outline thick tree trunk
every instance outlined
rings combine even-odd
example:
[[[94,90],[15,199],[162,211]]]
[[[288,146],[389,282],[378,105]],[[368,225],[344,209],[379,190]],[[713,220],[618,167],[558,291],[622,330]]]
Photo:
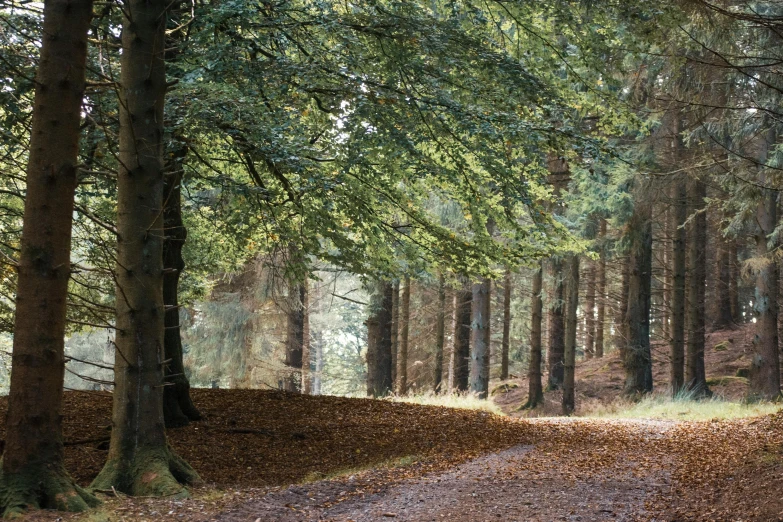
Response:
[[[603,244],[603,240],[606,235],[606,219],[601,219],[599,236],[602,241],[600,249],[600,255],[598,263],[597,288],[596,287],[597,297],[597,310],[596,325],[595,348],[595,356],[600,359],[604,354],[604,343],[606,300],[606,250]]]
[[[170,145],[170,158],[164,173],[164,224],[165,238],[163,248],[163,297],[165,309],[164,322],[164,348],[165,358],[168,362],[165,366],[165,382],[163,405],[165,427],[179,427],[201,419],[201,415],[190,398],[190,384],[185,374],[180,326],[180,312],[178,299],[179,281],[185,265],[182,255],[182,250],[187,237],[187,231],[182,221],[181,208],[181,187],[183,171],[182,163],[187,153],[187,146],[179,140],[173,139]]]
[[[639,202],[629,225],[629,231],[633,235],[629,260],[630,272],[624,328],[627,342],[623,359],[626,378],[624,392],[628,397],[651,392],[653,387],[652,376],[652,365],[650,343],[650,320],[652,269],[652,237],[651,206],[643,202]]]
[[[564,313],[564,293],[563,260],[554,257],[549,263],[549,267],[553,288],[549,312],[549,337],[547,357],[548,372],[547,390],[559,389],[562,385],[564,376],[564,349],[565,336]]]
[[[284,384],[285,390],[294,393],[301,393],[304,346],[305,307],[307,288],[306,282],[292,284],[289,291],[287,307],[287,315],[286,352],[285,365],[288,369]]]
[[[503,311],[503,326],[501,350],[501,370],[500,379],[503,381],[508,379],[509,375],[509,351],[510,347],[511,295],[511,272],[507,268],[504,278]]]
[[[62,416],[62,395],[64,372],[64,342],[67,291],[70,269],[71,226],[77,176],[80,112],[85,82],[85,65],[87,50],[87,33],[92,14],[92,0],[46,0],[45,5],[40,60],[37,74],[27,172],[22,241],[19,260],[11,380],[0,488],[1,507],[8,517],[29,507],[81,511],[97,503],[96,499],[76,485],[66,471],[63,463]]]
[[[705,206],[706,186],[703,181],[697,178],[691,178],[688,189],[688,198],[693,206],[693,217],[688,240],[688,251],[689,273],[686,320],[688,333],[686,349],[685,385],[687,389],[698,396],[710,395],[706,382],[704,358],[706,327],[705,329],[705,292],[706,270],[705,260],[706,244],[706,217]]]
[[[595,317],[596,283],[597,270],[594,261],[586,260],[586,274],[587,278],[584,315],[585,317],[585,346],[584,350],[586,359],[591,359],[595,354],[595,336],[596,332]]]
[[[570,415],[575,410],[575,361],[576,345],[577,313],[579,294],[579,256],[573,254],[567,261],[569,272],[567,285],[565,346],[564,355],[564,374],[563,387],[562,410],[564,415]]]
[[[773,256],[777,241],[770,245],[770,237],[777,224],[777,192],[765,191],[757,207],[756,218],[759,228],[755,236],[757,264],[754,306],[755,334],[752,343],[752,355],[749,380],[748,397],[753,400],[761,399],[770,400],[776,399],[780,393],[780,369],[778,339],[778,286],[779,270],[777,261]]]
[[[392,349],[391,353],[392,357],[392,380],[395,391],[398,385],[397,368],[398,363],[399,341],[399,301],[400,287],[399,280],[395,280],[393,287],[392,302],[392,329],[391,333],[392,337]]]
[[[436,334],[435,361],[433,391],[438,394],[441,390],[442,384],[442,374],[444,354],[445,326],[445,315],[446,297],[445,280],[443,275],[440,274],[438,290],[438,305],[436,321]]]
[[[615,330],[614,343],[616,348],[619,352],[621,360],[624,360],[628,342],[627,333],[625,326],[628,304],[628,296],[631,272],[630,267],[630,256],[626,256],[620,259],[621,265],[621,285],[620,294],[618,300],[618,308],[615,312]]]
[[[410,321],[410,304],[411,284],[410,277],[406,276],[403,284],[399,316],[400,323],[399,336],[399,342],[398,365],[397,371],[398,379],[398,385],[397,394],[403,396],[407,394],[408,386],[407,378],[408,358],[409,325]]]
[[[534,408],[538,405],[543,403],[542,368],[542,327],[543,305],[542,297],[543,281],[543,267],[539,261],[539,265],[533,276],[532,287],[531,310],[530,345],[530,358],[528,370],[528,379],[529,383],[528,398],[525,408]]]
[[[368,371],[368,395],[375,397],[385,396],[393,391],[393,383],[391,379],[391,326],[393,293],[394,287],[391,282],[381,281],[377,285],[371,304],[371,315],[367,322],[368,330],[368,349],[367,353]]]
[[[683,389],[685,383],[684,363],[685,357],[686,277],[687,259],[685,222],[687,218],[687,186],[685,177],[681,176],[676,182],[674,193],[674,206],[672,214],[673,223],[672,272],[671,331],[670,352],[670,387],[674,397]]]
[[[455,291],[454,306],[454,336],[453,378],[454,388],[458,391],[467,391],[469,378],[470,364],[470,346],[471,324],[472,292],[463,288]]]
[[[471,391],[477,394],[479,398],[484,399],[488,398],[489,378],[490,336],[490,303],[491,281],[486,278],[480,282],[473,285],[472,294],[472,303],[471,342],[470,387]]]
[[[168,447],[164,428],[163,409],[164,324],[163,281],[163,180],[162,157],[163,109],[166,84],[164,59],[166,2],[162,0],[130,0],[125,4],[122,37],[118,197],[118,244],[116,273],[117,299],[115,382],[111,441],[107,463],[93,483],[95,489],[113,489],[130,495],[159,496],[186,495],[187,491],[180,485],[198,481],[198,475]]]

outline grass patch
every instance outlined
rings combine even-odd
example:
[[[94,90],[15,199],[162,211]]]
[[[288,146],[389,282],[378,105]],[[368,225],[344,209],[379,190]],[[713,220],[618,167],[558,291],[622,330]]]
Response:
[[[751,403],[730,402],[719,398],[696,400],[686,397],[672,399],[668,396],[658,395],[647,397],[636,403],[619,401],[609,405],[602,405],[582,415],[587,417],[606,418],[705,421],[716,419],[736,419],[753,417],[776,413],[782,408],[781,404],[765,402]]]
[[[476,410],[489,412],[501,416],[505,415],[502,411],[500,407],[491,400],[479,399],[475,394],[470,392],[447,394],[435,394],[430,392],[425,394],[405,396],[394,396],[389,398],[389,400],[422,405],[438,406],[459,409]]]

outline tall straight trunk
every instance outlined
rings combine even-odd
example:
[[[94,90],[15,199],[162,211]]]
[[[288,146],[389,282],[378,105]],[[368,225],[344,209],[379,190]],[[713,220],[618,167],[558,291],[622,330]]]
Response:
[[[392,381],[395,390],[397,387],[397,371],[399,344],[399,301],[400,287],[399,280],[395,280],[393,288],[392,301],[392,349],[391,353],[392,359]]]
[[[309,284],[305,281],[305,287],[303,307],[303,343],[302,347],[303,353],[302,370],[302,380],[301,385],[303,394],[312,394],[312,381],[311,362],[312,362],[310,329]]]
[[[752,343],[752,356],[750,369],[748,394],[750,399],[759,399],[772,400],[780,395],[780,369],[778,339],[778,288],[779,270],[777,261],[772,257],[778,241],[769,242],[777,224],[777,192],[765,190],[757,206],[756,217],[758,228],[755,237],[757,264],[754,306],[755,332]],[[763,173],[760,185],[768,183]]]
[[[730,277],[729,282],[729,297],[733,324],[739,325],[743,323],[742,311],[739,300],[739,294],[738,283],[740,278],[739,269],[737,245],[737,238],[732,238],[729,243],[730,247],[729,260],[730,263],[729,268]]]
[[[464,287],[455,291],[454,306],[454,339],[453,376],[454,388],[458,391],[464,391],[468,390],[470,363],[471,308],[472,306],[472,291]]]
[[[528,400],[525,406],[527,408],[534,408],[538,405],[543,403],[542,368],[542,328],[543,306],[542,296],[543,282],[543,268],[541,263],[539,262],[532,281],[531,315],[530,338],[530,357],[528,371],[529,390],[528,391]]]
[[[312,340],[312,348],[315,360],[314,371],[312,378],[312,395],[321,395],[321,387],[323,367],[323,342],[320,333],[312,332],[311,338]]]
[[[687,185],[685,177],[681,175],[676,181],[674,192],[674,206],[672,214],[673,243],[672,250],[672,289],[671,312],[672,316],[671,325],[670,358],[670,387],[673,395],[677,395],[683,388],[685,384],[685,374],[684,370],[685,356],[686,281],[687,257],[685,223],[687,219]]]
[[[632,396],[651,392],[653,387],[650,336],[651,286],[652,278],[652,238],[651,205],[641,201],[636,208],[629,224],[629,230],[632,235],[632,239],[629,264],[629,281],[627,297],[627,311],[624,318],[624,327],[626,342],[623,360],[626,378],[624,390],[625,395]]]
[[[71,228],[77,176],[80,112],[85,82],[85,65],[87,50],[87,33],[92,14],[92,0],[47,0],[45,4],[40,56],[37,74],[27,171],[22,240],[18,271],[11,379],[0,487],[0,496],[5,516],[12,516],[29,507],[81,511],[97,503],[96,499],[76,485],[66,471],[63,463],[62,414],[62,396],[64,373],[64,342],[67,290],[70,271]]]
[[[576,346],[577,312],[579,296],[579,255],[571,255],[567,262],[569,271],[567,285],[566,316],[566,325],[564,359],[564,372],[562,406],[563,414],[568,415],[574,412],[575,404],[575,360]]]
[[[167,1],[159,0],[130,0],[125,4],[122,37],[120,108],[119,159],[120,168],[117,189],[117,218],[118,240],[116,275],[117,299],[115,381],[111,440],[107,463],[93,483],[95,489],[111,489],[131,495],[156,496],[186,495],[187,491],[180,485],[198,481],[198,475],[168,447],[164,426],[163,412],[164,320],[163,285],[163,177],[162,158],[163,110],[166,87],[164,52]]]
[[[286,352],[285,365],[288,370],[284,383],[285,390],[294,393],[301,393],[304,346],[305,305],[307,289],[306,282],[302,283],[293,283],[290,288],[287,306]]]
[[[664,214],[664,218],[663,229],[664,229],[662,245],[663,253],[663,297],[661,305],[662,309],[662,338],[667,342],[671,343],[671,312],[672,290],[672,228],[673,220],[672,216],[673,212],[673,208],[667,208]]]
[[[471,391],[477,394],[479,398],[484,399],[488,398],[489,378],[490,336],[490,304],[491,282],[486,278],[480,282],[473,285],[472,294],[472,303],[471,342],[470,387]]]
[[[410,277],[406,276],[403,284],[399,316],[400,323],[399,336],[399,342],[398,365],[397,371],[398,379],[398,387],[397,391],[398,395],[406,395],[408,387],[407,377],[408,359],[409,326],[410,320],[410,304],[411,284]]]
[[[584,315],[585,317],[585,355],[587,359],[592,358],[595,354],[595,336],[596,332],[595,317],[596,285],[596,279],[597,273],[596,264],[589,260],[586,260],[586,274],[587,278]]]
[[[713,323],[713,328],[717,330],[730,328],[733,326],[733,322],[730,293],[731,249],[729,243],[725,238],[718,237],[718,277],[716,307],[717,307],[715,319]]]
[[[505,273],[504,280],[503,309],[503,326],[501,350],[501,369],[500,380],[507,380],[509,376],[509,352],[510,346],[511,294],[512,289],[511,284],[511,273],[508,268]]]
[[[367,381],[368,395],[375,397],[385,396],[393,391],[393,383],[391,379],[391,328],[393,291],[394,287],[391,282],[379,281],[372,296],[370,308],[371,314],[367,321],[368,333],[368,348],[367,353],[368,373]]]
[[[549,337],[547,357],[548,367],[548,374],[547,389],[551,390],[560,389],[563,383],[564,373],[565,327],[564,322],[564,293],[563,260],[556,258],[550,260],[549,267],[553,288],[549,312]]]
[[[597,310],[596,325],[595,348],[595,356],[600,359],[604,354],[605,310],[606,312],[606,250],[603,241],[600,247],[600,255],[598,263],[597,286],[596,290],[597,294]],[[600,226],[599,237],[603,240],[605,238],[607,229],[606,220],[602,218]]]
[[[445,314],[446,300],[445,279],[442,273],[439,278],[438,291],[438,304],[436,320],[436,334],[435,361],[433,390],[436,394],[441,391],[442,381],[442,374],[444,354],[445,324]]]
[[[166,385],[164,389],[163,404],[164,422],[167,427],[178,427],[202,419],[190,396],[190,384],[185,374],[180,326],[180,312],[178,298],[180,277],[185,267],[182,250],[187,237],[187,231],[182,221],[181,204],[182,163],[187,153],[187,146],[179,140],[173,139],[170,148],[169,153],[170,160],[167,164],[164,176],[164,206],[163,213],[165,237],[163,247],[163,300],[165,309],[164,318],[164,352],[167,363],[164,368]]]
[[[706,246],[706,231],[707,227],[705,207],[706,186],[704,182],[697,178],[692,178],[689,183],[688,190],[688,198],[695,216],[689,229],[688,248],[689,277],[686,318],[688,333],[686,348],[685,383],[686,388],[698,395],[710,395],[706,380],[704,357],[706,328],[705,321],[705,292],[706,270],[705,258]]]

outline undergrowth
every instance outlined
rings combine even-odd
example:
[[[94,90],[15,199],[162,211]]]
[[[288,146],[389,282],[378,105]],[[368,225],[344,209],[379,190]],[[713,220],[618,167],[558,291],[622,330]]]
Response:
[[[389,398],[389,400],[422,405],[438,406],[451,408],[486,411],[498,415],[505,415],[502,411],[500,407],[491,400],[479,399],[476,394],[470,392],[443,394],[436,394],[429,392],[424,394],[404,396],[394,396]]]

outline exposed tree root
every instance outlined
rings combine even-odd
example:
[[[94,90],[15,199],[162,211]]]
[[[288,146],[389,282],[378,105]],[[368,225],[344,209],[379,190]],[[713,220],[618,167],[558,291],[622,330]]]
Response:
[[[197,473],[182,459],[173,452],[169,447],[158,449],[137,450],[131,458],[116,456],[108,461],[103,469],[90,486],[91,490],[114,490],[133,496],[145,496],[185,498],[189,495],[185,485],[199,484],[201,480]]]
[[[79,512],[98,505],[100,501],[93,495],[76,484],[61,465],[50,465],[43,463],[37,463],[30,466],[25,471],[11,474],[0,472],[0,503],[5,518],[14,518],[22,516],[25,511],[31,509],[54,509],[64,511]]]

